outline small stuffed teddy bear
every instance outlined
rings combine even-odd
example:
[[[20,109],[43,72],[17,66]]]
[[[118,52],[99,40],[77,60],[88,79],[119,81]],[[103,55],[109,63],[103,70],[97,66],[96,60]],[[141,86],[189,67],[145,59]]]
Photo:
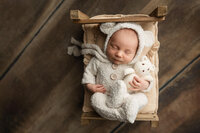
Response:
[[[150,61],[147,57],[148,56],[143,56],[141,60],[141,61],[136,62],[133,68],[128,68],[124,70],[124,81],[127,87],[128,91],[130,93],[134,92],[133,91],[129,89],[128,88],[132,88],[131,87],[129,83],[131,81],[132,81],[134,76],[138,76],[142,78],[151,82],[153,81],[153,79],[150,73],[152,71],[154,71],[155,67]],[[150,83],[150,86],[146,89],[148,90],[143,90],[143,92],[146,92],[150,90],[152,85]]]

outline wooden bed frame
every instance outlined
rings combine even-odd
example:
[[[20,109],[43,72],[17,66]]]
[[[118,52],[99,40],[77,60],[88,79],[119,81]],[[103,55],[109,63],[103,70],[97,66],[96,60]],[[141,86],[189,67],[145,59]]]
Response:
[[[90,24],[108,22],[144,22],[157,21],[161,21],[165,20],[165,16],[167,15],[167,6],[159,6],[151,13],[148,15],[151,17],[136,16],[132,16],[119,18],[105,19],[90,19],[90,17],[82,12],[78,10],[71,10],[70,13],[70,17],[73,21],[74,23],[85,24]],[[157,127],[159,123],[159,118],[157,114],[158,113],[150,113],[146,114],[138,114],[136,120],[139,121],[150,121],[151,123],[151,127]],[[81,118],[81,123],[82,125],[89,124],[91,120],[108,120],[100,116],[95,112],[83,112]]]

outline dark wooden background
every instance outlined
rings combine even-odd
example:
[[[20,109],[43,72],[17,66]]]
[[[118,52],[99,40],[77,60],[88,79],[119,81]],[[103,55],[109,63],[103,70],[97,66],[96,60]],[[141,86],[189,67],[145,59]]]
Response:
[[[199,56],[200,50],[200,0],[149,0],[118,0],[114,1],[102,0],[6,0],[0,0],[0,133],[83,133],[89,132],[96,133],[105,133],[114,132],[125,133],[140,132],[147,133],[151,132],[160,133],[196,133],[200,131],[200,108],[199,104],[200,98],[200,60]],[[70,37],[73,36],[78,40],[82,39],[83,32],[80,24],[73,24],[69,18],[69,13],[70,9],[78,9],[91,16],[102,14],[113,14],[144,13],[149,14],[158,5],[168,5],[168,14],[165,21],[159,23],[159,38],[161,45],[159,53],[160,61],[159,81],[160,87],[159,112],[160,123],[158,128],[150,128],[149,122],[137,122],[133,124],[129,124],[112,121],[93,121],[90,125],[82,126],[80,124],[81,109],[83,101],[83,90],[80,83],[82,78],[83,66],[81,57],[73,57],[67,55],[67,48],[70,43]]]

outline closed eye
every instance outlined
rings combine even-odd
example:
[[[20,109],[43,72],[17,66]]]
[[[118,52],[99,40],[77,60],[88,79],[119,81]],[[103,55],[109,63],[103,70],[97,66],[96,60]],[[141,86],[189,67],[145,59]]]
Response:
[[[127,54],[131,54],[131,51],[130,50],[126,50],[125,53]]]
[[[128,54],[135,54],[135,52],[131,50],[127,49],[129,50],[125,50],[125,53]]]
[[[118,49],[118,47],[116,45],[112,44],[111,43],[111,47],[114,49]]]

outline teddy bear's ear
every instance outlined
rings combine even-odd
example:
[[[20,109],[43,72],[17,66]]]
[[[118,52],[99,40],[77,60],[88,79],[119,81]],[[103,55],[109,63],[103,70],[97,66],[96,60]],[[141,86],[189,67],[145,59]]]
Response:
[[[132,68],[128,68],[124,70],[124,76],[125,76],[129,74],[135,73],[135,70]]]
[[[144,31],[145,45],[145,46],[150,47],[154,44],[155,40],[153,33],[150,31]]]
[[[112,23],[111,22],[107,23],[103,23],[100,25],[100,29],[104,34],[108,34],[112,28],[116,25],[116,23]]]

